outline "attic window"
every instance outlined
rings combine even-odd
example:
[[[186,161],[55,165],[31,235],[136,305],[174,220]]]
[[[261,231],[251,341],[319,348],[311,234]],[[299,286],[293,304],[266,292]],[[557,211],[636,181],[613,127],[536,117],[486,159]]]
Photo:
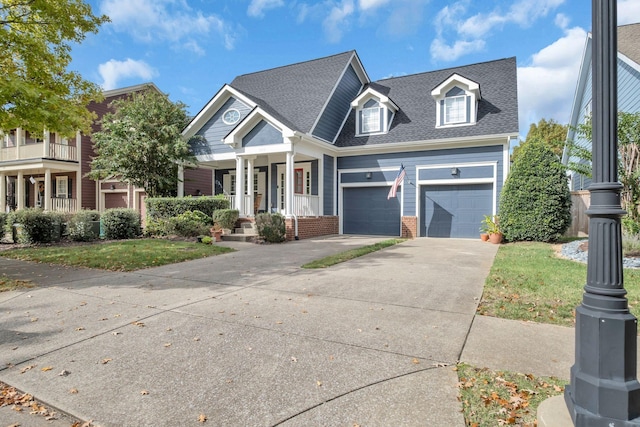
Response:
[[[372,107],[370,108],[364,108],[362,111],[362,133],[380,132],[380,107]]]
[[[465,94],[460,96],[454,96],[445,98],[444,109],[444,124],[450,124],[463,123],[467,122],[466,113],[466,98]]]

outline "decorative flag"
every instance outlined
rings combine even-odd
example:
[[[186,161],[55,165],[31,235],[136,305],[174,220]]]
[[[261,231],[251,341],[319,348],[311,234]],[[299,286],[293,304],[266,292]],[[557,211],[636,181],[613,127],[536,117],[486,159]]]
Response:
[[[397,190],[399,186],[403,181],[405,177],[405,173],[406,174],[404,165],[401,164],[401,167],[389,191],[387,199],[394,198],[396,197]]]

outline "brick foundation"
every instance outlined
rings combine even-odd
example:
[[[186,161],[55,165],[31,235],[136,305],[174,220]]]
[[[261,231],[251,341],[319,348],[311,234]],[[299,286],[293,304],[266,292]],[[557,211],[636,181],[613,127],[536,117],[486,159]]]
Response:
[[[298,217],[298,235],[299,239],[306,239],[321,236],[335,234],[339,234],[339,220],[338,216],[323,216],[319,217]],[[293,219],[286,219],[286,240],[295,240],[295,224]]]
[[[402,230],[401,237],[406,238],[413,239],[418,236],[417,225],[418,221],[417,217],[413,216],[403,216],[401,219],[402,226]]]

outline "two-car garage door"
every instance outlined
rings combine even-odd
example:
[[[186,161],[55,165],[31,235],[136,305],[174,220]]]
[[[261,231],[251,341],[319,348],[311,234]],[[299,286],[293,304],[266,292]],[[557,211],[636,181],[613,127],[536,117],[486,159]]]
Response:
[[[465,184],[461,185],[420,185],[420,222],[418,231],[420,236],[435,237],[476,238],[479,233],[479,228],[484,215],[493,213],[493,184]],[[400,236],[401,226],[400,191],[397,198],[387,200],[388,186],[379,187],[343,187],[343,234],[354,234]]]

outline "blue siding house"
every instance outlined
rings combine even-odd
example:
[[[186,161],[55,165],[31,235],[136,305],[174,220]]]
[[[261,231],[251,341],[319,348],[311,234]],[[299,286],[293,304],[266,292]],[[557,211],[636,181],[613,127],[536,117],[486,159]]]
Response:
[[[640,24],[631,24],[618,27],[617,35],[618,39],[618,111],[630,113],[640,112],[640,43]],[[592,37],[590,33],[586,41],[570,118],[570,125],[567,140],[589,150],[591,142],[576,134],[575,129],[579,124],[584,124],[591,115],[592,89]],[[590,178],[576,173],[571,173],[571,191],[587,190],[591,182]],[[565,165],[571,162],[580,162],[582,159],[572,158],[568,143],[563,154],[563,161]]]
[[[258,212],[280,212],[286,216],[289,236],[302,238],[335,233],[416,237],[420,236],[476,238],[484,215],[496,214],[499,194],[508,172],[510,141],[518,136],[518,117],[516,59],[510,58],[371,82],[355,50],[331,56],[239,76],[219,90],[183,131],[183,137],[192,143],[200,167],[212,170],[214,194],[226,194],[243,217],[250,219]],[[395,197],[388,197],[389,191],[402,165],[407,173]]]

